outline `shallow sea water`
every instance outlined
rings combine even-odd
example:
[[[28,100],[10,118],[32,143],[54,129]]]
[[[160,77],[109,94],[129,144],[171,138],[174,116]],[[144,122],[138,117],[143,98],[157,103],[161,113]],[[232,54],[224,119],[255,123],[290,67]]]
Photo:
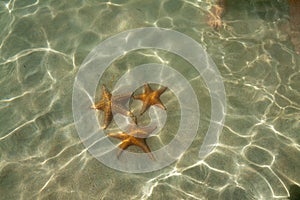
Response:
[[[215,31],[207,25],[207,12],[211,5],[210,1],[177,0],[149,1],[136,0],[112,1],[79,0],[69,1],[45,1],[0,1],[0,192],[0,199],[190,199],[288,199],[290,185],[300,185],[300,88],[300,74],[299,70],[300,56],[295,53],[285,28],[288,23],[288,4],[283,0],[269,1],[259,0],[245,1],[233,0],[228,2],[228,11],[224,17],[225,27]],[[88,152],[77,134],[72,113],[72,94],[74,80],[81,64],[90,51],[104,40],[116,34],[129,29],[154,26],[176,30],[189,36],[201,44],[214,61],[222,76],[226,91],[227,109],[224,127],[216,148],[205,159],[199,159],[198,154],[202,142],[209,125],[211,106],[209,92],[203,80],[190,64],[174,54],[157,50],[142,50],[128,53],[114,62],[107,71],[100,83],[106,83],[110,89],[122,73],[134,66],[150,62],[167,63],[185,76],[196,92],[201,113],[199,131],[193,143],[175,163],[163,169],[149,173],[135,174],[120,172],[105,166]],[[173,137],[171,133],[177,130],[179,117],[178,104],[171,91],[161,97],[168,110],[169,117],[160,138],[149,138],[148,145],[156,149],[169,142]]]

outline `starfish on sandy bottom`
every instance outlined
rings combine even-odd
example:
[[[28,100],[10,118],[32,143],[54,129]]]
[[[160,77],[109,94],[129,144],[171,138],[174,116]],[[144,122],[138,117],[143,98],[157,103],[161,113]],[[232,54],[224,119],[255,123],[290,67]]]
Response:
[[[128,94],[112,96],[112,95],[108,90],[105,85],[102,85],[102,96],[99,102],[93,105],[92,108],[95,109],[104,111],[104,122],[103,129],[106,129],[111,122],[113,118],[113,114],[119,113],[125,116],[129,116],[134,121],[136,121],[135,117],[132,112],[131,112],[125,107],[125,103],[129,100],[132,95],[132,93]]]
[[[146,138],[156,129],[156,125],[155,127],[140,127],[133,123],[129,126],[128,133],[125,132],[113,133],[108,134],[109,137],[116,138],[122,140],[121,144],[118,146],[120,150],[118,152],[117,157],[119,158],[122,152],[128,148],[130,146],[134,145],[140,147],[144,152],[148,154],[151,160],[155,160],[155,158],[146,142]]]
[[[168,87],[163,87],[157,90],[152,90],[149,84],[144,84],[144,93],[142,94],[133,96],[134,99],[137,99],[143,101],[143,105],[140,114],[141,116],[150,106],[155,105],[165,110],[166,110],[166,108],[162,103],[160,99],[161,94],[164,93],[167,88]]]

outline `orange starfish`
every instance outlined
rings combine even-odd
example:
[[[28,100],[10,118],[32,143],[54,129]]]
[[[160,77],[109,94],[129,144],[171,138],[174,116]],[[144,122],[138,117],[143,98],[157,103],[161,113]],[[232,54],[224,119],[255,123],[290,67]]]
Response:
[[[161,94],[164,93],[167,88],[168,87],[163,87],[157,90],[152,90],[150,86],[148,84],[144,84],[144,93],[139,95],[133,96],[134,99],[137,99],[143,101],[143,104],[142,109],[140,113],[141,116],[150,106],[155,105],[165,110],[166,110],[165,106],[162,103],[160,99]]]
[[[113,114],[118,113],[122,114],[122,115],[131,117],[135,122],[135,116],[124,106],[124,102],[128,101],[132,95],[132,93],[128,94],[113,96],[112,95],[107,89],[105,85],[103,85],[102,88],[102,96],[99,102],[93,105],[92,108],[95,109],[104,111],[104,122],[103,129],[106,129],[111,122],[113,118]]]
[[[122,140],[121,144],[118,146],[120,149],[117,155],[118,159],[120,157],[121,153],[125,150],[130,146],[134,145],[140,147],[143,151],[149,155],[150,159],[155,160],[155,158],[146,142],[146,138],[153,132],[156,127],[140,127],[135,124],[129,126],[129,130],[128,133],[122,132],[116,133],[112,133],[108,134],[108,136]]]

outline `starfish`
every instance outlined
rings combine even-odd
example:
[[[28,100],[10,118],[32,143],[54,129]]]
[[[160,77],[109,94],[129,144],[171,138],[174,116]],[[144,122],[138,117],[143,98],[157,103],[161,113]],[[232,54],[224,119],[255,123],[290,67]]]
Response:
[[[164,93],[167,88],[168,87],[163,87],[157,90],[152,90],[149,84],[144,84],[144,93],[139,95],[133,96],[134,99],[137,99],[143,101],[143,105],[140,114],[141,116],[150,106],[155,105],[165,110],[166,110],[166,108],[162,103],[160,99],[161,94]]]
[[[155,160],[155,158],[146,142],[146,138],[156,129],[156,125],[155,127],[141,127],[137,126],[134,122],[134,124],[130,126],[129,127],[128,133],[124,132],[112,133],[108,134],[109,137],[116,138],[122,140],[121,144],[118,146],[120,149],[117,155],[118,159],[120,157],[121,153],[125,150],[130,146],[134,145],[140,147],[144,152],[148,154],[151,160]]]
[[[112,96],[112,95],[108,90],[105,85],[102,85],[102,96],[99,102],[93,105],[92,108],[95,109],[104,111],[104,122],[103,129],[106,129],[111,122],[113,118],[113,114],[119,113],[120,114],[131,117],[134,121],[136,121],[135,116],[124,106],[124,102],[128,101],[132,95],[132,93],[128,94]]]

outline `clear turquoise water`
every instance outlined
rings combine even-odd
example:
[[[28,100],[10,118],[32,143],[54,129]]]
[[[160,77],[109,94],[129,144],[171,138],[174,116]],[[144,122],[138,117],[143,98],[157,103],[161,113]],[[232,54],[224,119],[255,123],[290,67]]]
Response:
[[[162,199],[288,199],[290,184],[300,184],[300,134],[299,116],[300,110],[300,75],[299,68],[300,58],[294,51],[285,28],[288,21],[288,6],[285,1],[228,1],[228,11],[224,17],[225,27],[217,31],[208,26],[206,22],[210,1],[137,1],[95,1],[91,0],[73,1],[19,1],[0,1],[0,182],[0,199]],[[222,76],[226,90],[227,104],[226,120],[217,149],[203,160],[198,160],[198,152],[209,123],[210,107],[208,91],[203,81],[187,63],[174,55],[159,51],[147,51],[135,52],[116,61],[102,82],[111,82],[124,71],[123,65],[134,66],[142,63],[167,61],[186,77],[196,91],[201,104],[201,126],[193,144],[176,163],[161,170],[144,174],[130,174],[116,171],[105,166],[88,153],[80,140],[74,125],[72,114],[72,92],[75,76],[83,60],[92,49],[105,39],[125,30],[151,26],[169,28],[184,33],[203,45],[216,64]],[[171,121],[167,121],[168,131],[178,126]],[[168,102],[166,106],[176,107],[176,103]]]

